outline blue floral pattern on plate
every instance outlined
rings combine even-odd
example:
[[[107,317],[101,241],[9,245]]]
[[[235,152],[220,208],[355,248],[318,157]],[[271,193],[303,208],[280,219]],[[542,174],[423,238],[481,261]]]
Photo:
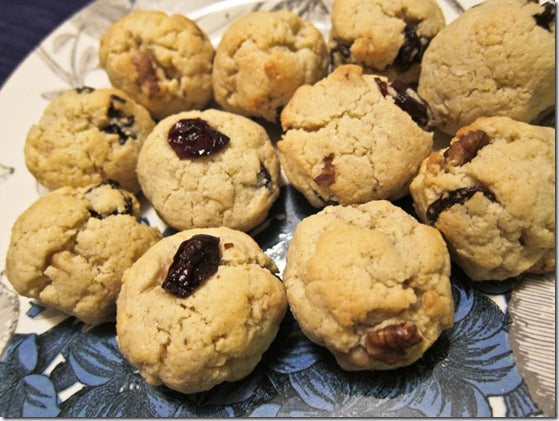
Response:
[[[32,416],[95,417],[99,416],[154,417],[225,417],[229,416],[284,417],[324,416],[410,417],[414,416],[483,417],[492,415],[491,397],[502,396],[509,416],[524,416],[540,414],[515,366],[507,340],[508,316],[492,301],[459,276],[453,278],[453,292],[456,308],[453,328],[444,333],[419,361],[411,366],[387,372],[348,372],[341,370],[327,351],[306,339],[292,316],[288,313],[275,340],[255,370],[246,378],[238,382],[221,384],[209,391],[184,396],[166,388],[149,386],[119,352],[116,340],[114,323],[108,323],[86,330],[84,324],[69,317],[43,334],[15,335],[0,366],[0,377],[9,380],[0,385],[0,412],[5,416]],[[270,225],[255,237],[263,247],[282,233],[291,232],[299,220],[316,211],[302,201],[300,194],[290,187],[283,187],[281,196],[271,212]],[[409,211],[410,199],[396,203]]]

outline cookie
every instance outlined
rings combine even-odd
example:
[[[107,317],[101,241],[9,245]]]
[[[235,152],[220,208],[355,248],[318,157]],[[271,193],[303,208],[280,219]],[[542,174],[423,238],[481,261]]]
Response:
[[[225,110],[247,116],[259,117],[275,123],[282,109],[299,86],[316,82],[326,74],[328,61],[327,48],[322,35],[312,24],[289,11],[284,10],[275,12],[261,11],[250,13],[237,20],[225,31],[217,48],[212,75],[215,99]]]
[[[372,201],[365,204],[349,206],[330,206],[300,222],[289,245],[284,278],[290,308],[302,330],[310,340],[327,348],[333,353],[339,365],[345,370],[388,370],[412,364],[433,344],[443,330],[452,326],[454,310],[450,281],[450,259],[443,238],[436,229],[419,223],[404,211],[387,201]]]
[[[535,126],[505,117],[482,117],[457,132],[449,147],[432,153],[422,164],[419,174],[411,183],[410,188],[416,210],[422,220],[434,226],[442,232],[447,242],[453,258],[472,280],[502,280],[525,273],[542,273],[555,269],[555,154],[555,129]]]
[[[213,98],[211,77],[214,49],[207,36],[193,21],[182,15],[169,16],[159,11],[135,11],[114,23],[101,38],[99,52],[99,60],[101,67],[105,69],[112,84],[125,91],[139,103],[145,106],[157,120],[170,115],[182,111],[202,108]]]
[[[434,38],[424,55],[417,93],[431,105],[437,128],[453,136],[458,129],[471,123],[479,116],[507,116],[519,121],[535,122],[555,105],[555,2],[540,6],[537,1],[523,0],[490,0],[468,10],[445,28]]]
[[[434,136],[420,127],[428,124],[429,116],[428,108],[412,89],[398,82],[389,82],[382,76],[364,75],[361,67],[354,65],[345,65],[339,67],[326,78],[314,85],[299,88],[282,113],[281,122],[285,133],[277,144],[280,161],[289,181],[316,207],[334,203],[344,204],[361,203],[376,199],[395,199],[406,194],[409,180],[416,174],[421,162],[430,153]]]
[[[113,181],[106,181],[97,185],[83,188],[64,187],[46,194],[33,203],[16,221],[13,227],[6,262],[6,276],[17,292],[22,295],[40,300],[45,304],[59,309],[78,318],[87,323],[96,324],[114,319],[116,298],[120,289],[122,273],[154,243],[162,237],[158,230],[139,223],[136,218],[139,213],[139,203],[131,193],[121,189]]]
[[[27,168],[38,181],[49,189],[55,189],[66,186],[82,187],[108,179],[113,179],[126,189],[133,192],[139,191],[139,185],[135,171],[139,152],[145,139],[154,127],[154,123],[146,109],[133,101],[128,95],[117,89],[95,89],[86,87],[66,92],[51,102],[46,108],[38,124],[33,125],[28,133],[24,147],[25,161]]]
[[[152,247],[125,273],[123,287],[117,302],[117,341],[122,354],[137,368],[142,376],[152,385],[164,384],[169,388],[185,393],[190,393],[207,390],[222,382],[239,380],[251,372],[276,335],[287,306],[284,286],[274,275],[278,268],[247,234],[226,228],[187,230],[165,238]]]
[[[362,66],[367,73],[381,74],[392,80],[397,79],[405,83],[414,84],[418,82],[422,57],[431,40],[445,25],[444,15],[435,0],[335,0],[332,7],[331,18],[332,26],[329,45],[331,62],[334,67],[343,64],[357,64]]]
[[[224,226],[245,231],[252,229],[266,218],[269,209],[279,194],[279,162],[267,133],[261,126],[247,118],[219,110],[185,112],[171,116],[161,121],[149,136],[139,156],[137,172],[143,192],[159,215],[166,223],[179,230],[187,229]]]

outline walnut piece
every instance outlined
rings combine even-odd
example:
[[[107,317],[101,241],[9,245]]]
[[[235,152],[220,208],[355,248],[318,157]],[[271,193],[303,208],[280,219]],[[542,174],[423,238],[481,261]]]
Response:
[[[470,131],[453,143],[450,146],[444,153],[445,163],[446,166],[460,166],[472,160],[477,154],[480,149],[489,144],[489,136],[483,131],[478,130],[474,131]]]
[[[408,321],[399,324],[389,325],[379,329],[369,332],[364,343],[367,353],[373,358],[390,365],[394,364],[404,359],[406,355],[406,350],[423,340],[418,333],[416,325]]]
[[[332,163],[333,159],[333,155],[329,155],[323,159],[323,168],[321,174],[314,178],[314,180],[319,186],[324,187],[328,187],[335,182],[335,167]]]
[[[132,61],[138,73],[137,83],[147,94],[149,98],[156,97],[160,91],[158,80],[152,60],[148,55],[140,51],[136,51],[132,57]]]

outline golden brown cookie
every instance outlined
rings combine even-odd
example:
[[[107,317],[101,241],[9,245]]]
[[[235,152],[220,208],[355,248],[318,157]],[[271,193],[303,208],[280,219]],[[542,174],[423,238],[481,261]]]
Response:
[[[185,393],[190,393],[207,390],[219,383],[238,380],[248,375],[254,368],[276,335],[287,306],[284,286],[274,274],[278,269],[247,234],[226,228],[184,231],[163,239],[150,249],[125,273],[124,284],[117,303],[117,339],[120,350],[150,384],[164,384],[170,388]]]
[[[449,279],[450,271],[450,260],[444,240],[436,229],[419,223],[411,216],[387,201],[372,201],[358,206],[329,206],[317,214],[306,218],[298,225],[289,247],[284,277],[290,307],[303,332],[313,341],[328,348],[334,355],[339,365],[346,370],[386,370],[408,365],[420,358],[439,336],[442,330],[453,326],[454,307]]]
[[[483,117],[458,131],[449,147],[432,153],[422,164],[419,175],[409,184],[415,207],[423,221],[434,226],[442,232],[448,244],[453,258],[472,280],[502,280],[525,273],[538,273],[552,271],[555,266],[555,129],[535,126],[513,120],[507,117]]]

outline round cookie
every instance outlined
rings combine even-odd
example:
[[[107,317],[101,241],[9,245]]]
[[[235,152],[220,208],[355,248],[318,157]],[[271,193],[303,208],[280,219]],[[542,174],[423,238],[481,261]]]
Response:
[[[364,75],[361,67],[354,65],[345,65],[339,67],[326,78],[314,85],[299,88],[282,113],[281,118],[284,134],[277,146],[281,164],[290,182],[316,207],[331,203],[349,204],[365,202],[376,199],[395,199],[407,193],[408,183],[416,173],[422,160],[430,153],[434,137],[417,124],[428,125],[429,111],[425,103],[408,87],[397,82],[390,83],[382,76]]]
[[[282,109],[299,86],[314,83],[326,75],[328,61],[327,48],[322,35],[312,24],[289,11],[284,10],[275,12],[261,11],[250,13],[235,21],[224,33],[216,52],[212,77],[215,97],[216,101],[226,110],[248,116],[260,117],[275,123]]]
[[[195,229],[181,232],[160,241],[149,250],[125,273],[123,287],[117,302],[117,339],[120,350],[150,384],[156,385],[163,383],[169,388],[185,393],[190,393],[207,390],[224,381],[235,381],[247,376],[254,368],[275,337],[287,307],[284,285],[274,275],[278,268],[249,236],[241,232],[222,227],[210,229]],[[181,287],[175,288],[179,278],[188,280]]]
[[[159,11],[135,11],[114,23],[101,38],[99,52],[100,66],[105,69],[112,84],[128,93],[139,103],[147,107],[157,120],[177,112],[201,108],[212,99],[212,88],[211,75],[214,50],[206,34],[199,28],[195,22],[182,15],[169,16]]]
[[[436,126],[452,136],[460,128],[473,122],[477,117],[498,115],[507,116],[519,121],[535,122],[547,113],[555,104],[555,3],[540,6],[537,1],[521,0],[490,0],[468,10],[445,28],[435,37],[424,55],[418,88],[418,92],[430,105],[433,112]]]
[[[28,133],[24,149],[26,167],[38,181],[49,189],[55,189],[65,186],[83,187],[107,179],[113,179],[129,191],[136,192],[140,189],[135,171],[139,152],[145,139],[154,127],[154,123],[146,109],[133,101],[128,95],[117,89],[95,89],[86,87],[65,92],[47,106],[38,124],[33,125]]]
[[[139,213],[139,203],[131,193],[121,189],[113,181],[106,181],[99,184],[83,188],[63,187],[41,197],[19,216],[13,227],[6,262],[6,276],[19,294],[41,300],[45,304],[59,309],[78,318],[87,323],[96,324],[114,319],[116,298],[120,289],[122,273],[154,243],[162,237],[158,230],[139,223],[136,219]]]
[[[444,235],[453,258],[472,280],[502,280],[525,273],[543,273],[555,269],[555,129],[533,126],[504,117],[481,117],[470,125],[459,130],[448,148],[434,152],[422,164],[419,174],[409,185],[416,211],[422,220],[435,226]]]
[[[329,44],[331,61],[334,66],[345,64],[359,64],[369,73],[381,74],[392,80],[397,79],[405,83],[418,83],[421,59],[432,38],[445,26],[445,18],[436,0],[334,0],[331,16],[332,27]]]
[[[260,125],[244,117],[218,110],[184,112],[171,116],[161,121],[149,136],[139,156],[137,172],[144,193],[162,219],[168,224],[177,229],[199,228],[224,226],[245,231],[253,228],[264,220],[272,204],[279,195],[279,162],[267,133]],[[173,139],[176,150],[169,144],[169,139]]]
[[[328,348],[334,355],[339,365],[345,370],[386,370],[408,365],[420,358],[439,336],[442,330],[452,326],[454,310],[450,281],[450,259],[443,238],[436,229],[419,223],[404,211],[387,201],[372,201],[365,204],[349,206],[329,206],[317,214],[306,218],[297,226],[288,250],[284,279],[290,308],[304,333],[313,341]]]

